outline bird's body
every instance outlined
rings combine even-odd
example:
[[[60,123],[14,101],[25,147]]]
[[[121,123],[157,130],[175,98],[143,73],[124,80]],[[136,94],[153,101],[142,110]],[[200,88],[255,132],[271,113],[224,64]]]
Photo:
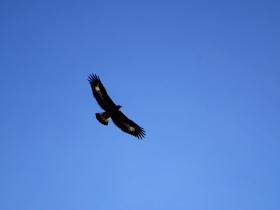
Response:
[[[134,136],[140,139],[144,138],[145,134],[145,133],[144,129],[139,126],[131,120],[124,115],[120,110],[121,106],[114,103],[107,93],[107,92],[102,83],[97,75],[93,74],[89,75],[88,80],[90,84],[92,89],[93,95],[99,105],[105,112],[100,113],[96,113],[96,117],[99,122],[104,125],[108,125],[108,123],[110,119],[111,118],[115,125],[121,129],[121,130]]]

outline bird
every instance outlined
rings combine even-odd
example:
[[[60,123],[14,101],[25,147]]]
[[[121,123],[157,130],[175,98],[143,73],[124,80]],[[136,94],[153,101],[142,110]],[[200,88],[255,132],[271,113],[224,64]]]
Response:
[[[112,100],[108,94],[99,77],[95,74],[90,74],[88,77],[88,81],[90,84],[92,91],[92,93],[94,97],[99,105],[104,111],[105,112],[96,113],[96,119],[102,124],[107,126],[109,122],[110,118],[111,118],[114,124],[124,132],[125,132],[138,138],[139,140],[145,137],[145,130],[127,117],[123,114],[120,110],[122,106],[118,105],[115,104]]]

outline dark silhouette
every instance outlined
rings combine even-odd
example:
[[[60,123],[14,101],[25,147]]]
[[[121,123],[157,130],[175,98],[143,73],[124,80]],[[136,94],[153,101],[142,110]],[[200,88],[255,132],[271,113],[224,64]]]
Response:
[[[96,117],[98,121],[104,125],[107,125],[111,117],[114,123],[117,127],[118,127],[123,131],[132,135],[140,139],[144,138],[146,134],[145,133],[144,129],[139,126],[131,120],[124,115],[120,110],[121,106],[114,103],[107,93],[107,92],[102,83],[97,75],[93,74],[89,75],[88,80],[90,84],[92,89],[93,95],[101,108],[106,112],[96,113]]]

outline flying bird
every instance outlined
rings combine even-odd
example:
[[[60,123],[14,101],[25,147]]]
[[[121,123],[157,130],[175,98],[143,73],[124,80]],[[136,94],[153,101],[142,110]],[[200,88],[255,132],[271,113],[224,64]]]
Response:
[[[144,138],[146,134],[145,133],[144,129],[142,128],[127,117],[123,114],[120,110],[122,106],[118,105],[115,104],[109,96],[100,79],[97,75],[93,74],[88,75],[88,80],[91,86],[92,92],[96,100],[99,105],[105,112],[97,113],[95,114],[98,121],[102,124],[107,126],[110,119],[111,118],[115,125],[121,129],[123,131],[136,137],[140,139]]]

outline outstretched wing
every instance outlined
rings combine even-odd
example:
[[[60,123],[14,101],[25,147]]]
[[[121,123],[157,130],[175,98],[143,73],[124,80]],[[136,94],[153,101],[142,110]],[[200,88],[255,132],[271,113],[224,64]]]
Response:
[[[124,115],[121,111],[119,111],[113,116],[111,116],[113,121],[115,125],[121,129],[121,130],[134,136],[140,139],[144,138],[146,134],[145,133],[144,129],[139,126],[131,120]]]
[[[91,86],[92,91],[93,95],[95,98],[100,107],[106,111],[111,107],[112,107],[116,106],[112,100],[107,93],[107,92],[102,83],[97,75],[93,74],[92,74],[88,76],[88,80]]]

